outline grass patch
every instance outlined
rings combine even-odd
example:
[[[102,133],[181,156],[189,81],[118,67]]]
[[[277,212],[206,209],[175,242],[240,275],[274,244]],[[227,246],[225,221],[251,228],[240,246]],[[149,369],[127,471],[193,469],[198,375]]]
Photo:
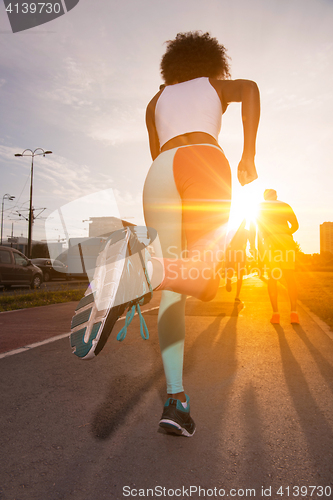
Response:
[[[333,272],[296,272],[296,278],[298,286],[298,298],[315,314],[329,325],[333,331],[333,310],[332,306],[333,302]]]
[[[9,311],[19,309],[35,307],[59,303],[74,301],[79,301],[84,295],[84,290],[65,290],[63,291],[38,291],[24,294],[20,293],[1,297],[0,302],[0,312]]]

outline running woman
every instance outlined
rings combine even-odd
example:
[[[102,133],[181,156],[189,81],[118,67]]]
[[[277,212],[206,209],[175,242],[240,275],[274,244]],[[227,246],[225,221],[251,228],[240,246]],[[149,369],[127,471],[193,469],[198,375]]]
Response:
[[[208,33],[188,32],[178,34],[175,39],[167,42],[167,49],[161,61],[161,72],[164,82],[159,91],[148,104],[146,118],[151,154],[153,161],[145,182],[143,200],[146,224],[158,232],[162,253],[152,258],[153,269],[152,281],[162,282],[156,289],[163,289],[158,318],[158,333],[167,386],[167,399],[159,425],[171,432],[189,437],[195,433],[195,424],[190,415],[189,397],[185,394],[182,379],[185,335],[185,308],[186,294],[210,301],[216,294],[219,283],[219,277],[231,200],[231,174],[229,164],[218,142],[222,116],[232,102],[240,102],[244,137],[243,153],[238,168],[238,179],[242,186],[257,179],[255,164],[256,137],[260,113],[260,101],[258,88],[255,82],[247,80],[231,80],[225,47]]]

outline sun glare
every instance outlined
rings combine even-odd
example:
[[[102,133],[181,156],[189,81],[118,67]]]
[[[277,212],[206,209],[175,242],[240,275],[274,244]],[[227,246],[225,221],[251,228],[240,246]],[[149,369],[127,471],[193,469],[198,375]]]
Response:
[[[228,228],[229,232],[235,232],[238,228],[245,218],[248,226],[251,222],[255,222],[257,216],[259,203],[263,200],[263,190],[259,183],[255,183],[243,187],[237,186],[233,189],[232,202]]]

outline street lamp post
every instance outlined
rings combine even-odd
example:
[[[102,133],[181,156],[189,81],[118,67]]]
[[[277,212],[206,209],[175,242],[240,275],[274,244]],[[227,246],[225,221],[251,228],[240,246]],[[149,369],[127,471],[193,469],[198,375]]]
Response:
[[[16,157],[31,156],[31,173],[30,194],[29,217],[28,238],[28,242],[27,257],[31,259],[32,239],[32,235],[33,213],[32,205],[33,185],[33,161],[35,156],[41,155],[45,156],[47,154],[51,154],[53,151],[45,151],[41,148],[36,148],[33,152],[30,148],[25,150],[19,154],[15,154]]]
[[[16,197],[11,195],[7,193],[3,196],[2,201],[2,209],[1,226],[1,246],[3,242],[3,219],[4,205],[4,201],[5,199],[12,200]]]

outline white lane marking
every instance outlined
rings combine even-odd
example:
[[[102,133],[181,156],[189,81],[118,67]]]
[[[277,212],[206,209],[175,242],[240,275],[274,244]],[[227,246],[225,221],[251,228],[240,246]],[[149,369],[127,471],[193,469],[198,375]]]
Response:
[[[67,333],[57,336],[35,343],[10,351],[5,352],[0,354],[0,359],[13,355],[28,351],[30,349],[56,341],[66,337],[69,337],[70,333]],[[298,301],[299,304],[305,311],[333,342],[333,333],[329,326],[317,316],[313,313],[300,301]],[[155,310],[160,308],[157,306],[140,312],[143,314],[150,311]],[[116,321],[124,320],[127,316],[122,316]],[[135,315],[139,315],[136,312]],[[10,312],[15,312],[13,311],[7,311]]]
[[[46,339],[42,341],[27,345],[10,351],[5,352],[0,354],[0,359],[17,354],[24,352],[26,352],[31,349],[62,339],[70,336],[70,333],[66,333],[57,336]],[[154,310],[159,309],[159,306],[157,306],[140,312],[143,314],[150,311]],[[117,319],[117,321],[124,320],[127,316],[123,316]],[[139,313],[135,313],[136,316]]]

